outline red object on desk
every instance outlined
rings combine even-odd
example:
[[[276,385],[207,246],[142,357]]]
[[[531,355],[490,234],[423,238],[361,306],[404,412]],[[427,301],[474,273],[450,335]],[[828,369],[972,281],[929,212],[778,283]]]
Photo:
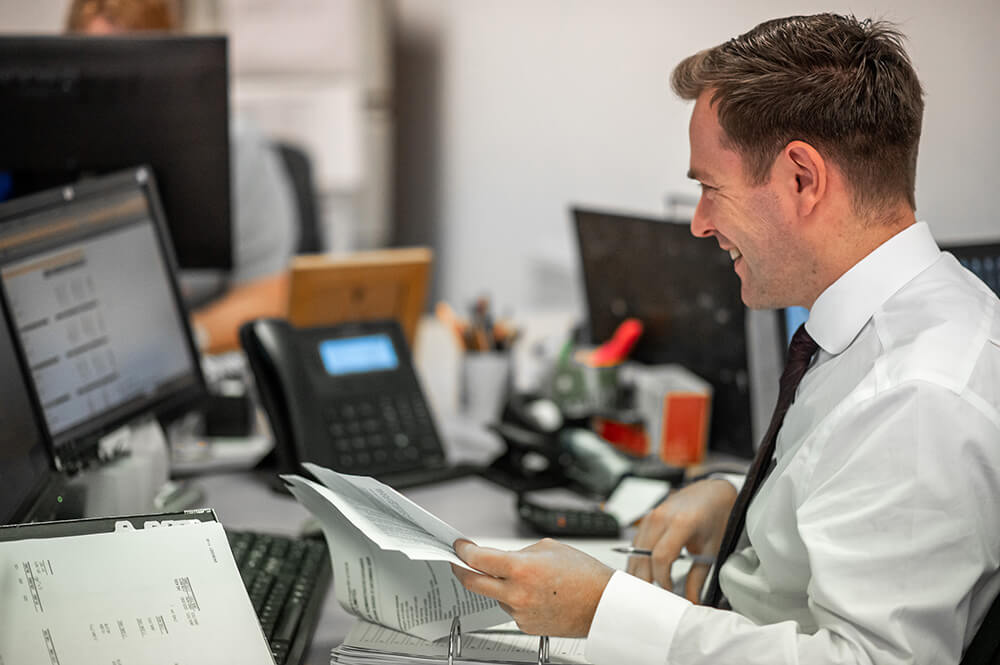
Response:
[[[612,338],[590,353],[586,360],[589,365],[597,367],[609,366],[619,364],[625,360],[637,342],[643,331],[643,323],[639,320],[632,317],[622,322],[615,331]]]
[[[664,396],[663,413],[663,422],[659,453],[660,459],[668,464],[676,466],[687,466],[702,462],[705,454],[710,412],[710,399],[707,395],[696,393],[675,392]]]
[[[646,457],[650,452],[650,443],[645,426],[641,421],[633,422],[627,422],[615,419],[609,416],[597,416],[592,419],[592,428],[598,435],[620,450],[635,457]]]

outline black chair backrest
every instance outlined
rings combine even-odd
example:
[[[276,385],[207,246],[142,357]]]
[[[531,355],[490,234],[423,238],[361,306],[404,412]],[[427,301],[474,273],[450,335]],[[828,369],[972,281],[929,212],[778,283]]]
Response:
[[[301,147],[288,143],[279,141],[274,144],[288,173],[296,201],[296,209],[299,221],[299,242],[296,250],[298,254],[322,252],[319,218],[311,163],[307,154]]]
[[[977,632],[966,651],[959,665],[997,665],[1000,661],[1000,595],[994,601]]]

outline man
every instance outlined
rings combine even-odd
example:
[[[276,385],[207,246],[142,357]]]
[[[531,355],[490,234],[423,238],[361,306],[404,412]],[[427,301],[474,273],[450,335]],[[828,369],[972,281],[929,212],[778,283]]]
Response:
[[[285,316],[288,296],[288,264],[295,249],[298,232],[293,192],[285,170],[275,149],[246,118],[237,115],[232,118],[230,137],[232,163],[234,264],[229,273],[219,270],[181,271],[180,281],[186,299],[198,307],[191,316],[201,350],[216,353],[239,348],[238,329],[242,323],[258,317]],[[182,25],[180,6],[176,0],[73,0],[68,9],[66,25],[67,32],[98,36],[118,35],[139,32],[176,33]]]
[[[897,34],[888,24],[826,14],[768,21],[742,36],[686,59],[675,69],[671,83],[681,97],[695,101],[690,124],[690,175],[703,189],[690,226],[694,235],[714,239],[733,259],[744,302],[750,307],[806,306],[812,311],[796,348],[812,344],[800,361],[805,377],[788,391],[791,407],[772,421],[772,454],[762,446],[759,487],[745,512],[733,508],[737,490],[721,479],[698,482],[676,492],[642,521],[634,544],[654,550],[651,558],[630,561],[629,574],[613,571],[576,550],[548,540],[511,554],[457,541],[458,556],[486,575],[454,570],[466,588],[498,599],[526,633],[588,637],[587,656],[593,663],[957,663],[1000,587],[1000,525],[995,508],[1000,502],[1000,310],[996,295],[935,245],[926,225],[915,221],[915,168],[923,105],[921,87]],[[709,569],[693,565],[682,598],[645,581],[670,587],[670,568],[684,546],[692,553],[719,554],[719,586],[725,599],[714,607],[696,605]],[[731,511],[735,523],[732,553],[719,550]]]

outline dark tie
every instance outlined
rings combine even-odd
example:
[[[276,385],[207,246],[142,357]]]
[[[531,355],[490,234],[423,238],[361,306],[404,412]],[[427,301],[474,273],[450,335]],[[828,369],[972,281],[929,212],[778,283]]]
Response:
[[[719,572],[728,557],[734,550],[743,532],[748,508],[752,499],[772,468],[771,462],[774,454],[777,436],[786,414],[794,399],[796,390],[818,346],[802,324],[794,334],[789,347],[786,365],[781,377],[779,395],[770,424],[729,517],[723,539],[717,556],[714,572],[704,599],[706,606],[719,607],[723,596],[719,584]]]

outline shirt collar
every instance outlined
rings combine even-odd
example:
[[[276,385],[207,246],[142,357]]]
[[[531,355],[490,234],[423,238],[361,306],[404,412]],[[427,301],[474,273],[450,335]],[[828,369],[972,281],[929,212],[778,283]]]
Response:
[[[856,264],[819,295],[812,308],[806,325],[807,330],[820,347],[831,354],[839,354],[847,348],[872,316],[894,293],[935,261],[941,253],[925,222],[917,222],[904,229],[885,242]]]

